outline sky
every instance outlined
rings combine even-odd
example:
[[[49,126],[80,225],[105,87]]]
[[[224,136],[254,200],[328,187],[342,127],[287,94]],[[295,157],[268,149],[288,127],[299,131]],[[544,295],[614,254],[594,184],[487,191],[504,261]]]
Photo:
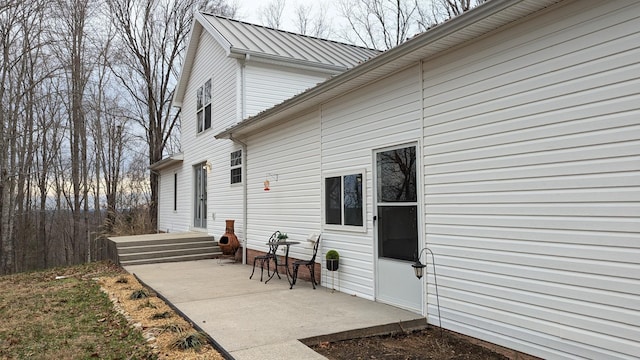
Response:
[[[317,7],[321,4],[326,4],[329,15],[335,20],[338,16],[339,12],[336,5],[335,6],[337,0],[316,0],[312,1],[308,0],[285,0],[286,2],[283,18],[283,30],[296,31],[296,29],[292,20],[295,16],[294,9],[300,4],[313,4],[314,11],[317,11]],[[260,15],[260,9],[267,6],[270,2],[270,0],[234,0],[239,6],[239,18],[244,21],[257,24],[261,24]]]

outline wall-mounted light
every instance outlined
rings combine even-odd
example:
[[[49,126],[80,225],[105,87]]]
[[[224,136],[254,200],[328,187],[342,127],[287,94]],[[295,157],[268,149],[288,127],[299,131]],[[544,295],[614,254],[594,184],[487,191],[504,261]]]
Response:
[[[270,191],[270,181],[269,179],[276,181],[278,181],[278,174],[274,174],[268,173],[265,175],[265,179],[263,183],[264,187],[264,191]]]
[[[211,163],[207,160],[206,163],[204,163],[202,167],[204,171],[205,169],[208,175],[211,171],[212,167]]]

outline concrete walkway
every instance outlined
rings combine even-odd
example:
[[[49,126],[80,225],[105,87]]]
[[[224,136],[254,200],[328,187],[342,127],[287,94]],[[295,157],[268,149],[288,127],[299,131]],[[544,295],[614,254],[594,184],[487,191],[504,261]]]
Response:
[[[252,280],[248,278],[251,272],[251,266],[215,260],[196,261],[126,266],[127,271],[138,276],[142,281],[159,293],[216,340],[236,360],[252,359],[273,360],[326,359],[302,344],[301,339],[308,343],[356,337],[365,333],[369,334],[424,327],[426,323],[424,316],[397,308],[337,292],[321,287],[313,290],[310,282],[301,280],[290,291],[286,278],[280,280],[276,277],[267,284],[260,282],[258,268]]]

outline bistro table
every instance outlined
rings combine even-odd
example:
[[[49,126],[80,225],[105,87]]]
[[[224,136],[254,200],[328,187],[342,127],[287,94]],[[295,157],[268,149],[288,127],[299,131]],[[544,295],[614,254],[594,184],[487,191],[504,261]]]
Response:
[[[291,274],[289,268],[288,258],[289,254],[289,249],[291,245],[296,245],[301,243],[297,241],[291,241],[281,240],[283,241],[278,241],[270,243],[267,243],[267,245],[276,245],[276,255],[275,259],[276,265],[276,269],[265,282],[265,284],[274,277],[277,272],[278,266],[284,266],[286,270],[285,273],[288,281],[291,286],[292,281],[292,277],[290,278]],[[281,246],[286,246],[284,264],[278,264],[277,248]]]

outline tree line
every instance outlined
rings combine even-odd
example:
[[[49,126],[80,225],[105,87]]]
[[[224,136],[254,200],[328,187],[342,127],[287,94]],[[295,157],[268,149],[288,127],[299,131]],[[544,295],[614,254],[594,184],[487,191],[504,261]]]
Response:
[[[220,0],[5,0],[0,5],[0,265],[0,274],[93,261],[98,251],[95,240],[106,234],[135,234],[153,232],[156,228],[159,175],[148,170],[148,166],[179,150],[180,115],[171,103],[191,25],[193,11],[197,9],[234,18],[239,16],[239,4]],[[407,38],[471,7],[470,0],[435,0],[428,4],[415,0],[336,0],[348,26],[338,31],[327,17],[327,8],[299,5],[296,12],[297,32],[320,37],[336,38],[366,46],[384,49],[397,45]],[[279,28],[286,0],[274,0],[261,9],[263,25]]]

